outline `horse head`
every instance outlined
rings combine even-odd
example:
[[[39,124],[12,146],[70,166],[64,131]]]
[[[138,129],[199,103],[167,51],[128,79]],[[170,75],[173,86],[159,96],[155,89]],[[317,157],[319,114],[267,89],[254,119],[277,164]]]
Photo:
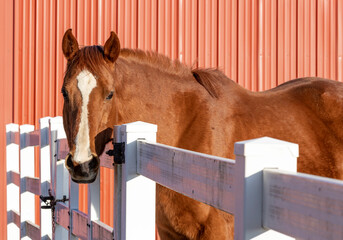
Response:
[[[79,49],[79,45],[70,28],[64,35],[62,42],[62,47],[63,53],[67,60],[67,67],[62,88],[62,93],[64,98],[63,113],[63,123],[67,138],[70,151],[65,160],[65,165],[69,172],[73,181],[80,183],[91,183],[96,179],[100,163],[99,157],[104,150],[105,143],[111,140],[113,124],[113,120],[114,96],[114,80],[115,62],[119,55],[120,51],[120,46],[119,39],[113,31],[103,47],[99,46],[89,46]]]

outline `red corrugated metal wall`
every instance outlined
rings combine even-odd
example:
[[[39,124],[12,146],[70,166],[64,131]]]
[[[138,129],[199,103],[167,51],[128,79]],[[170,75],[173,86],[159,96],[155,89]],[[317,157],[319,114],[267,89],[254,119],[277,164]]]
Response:
[[[13,111],[14,107],[13,102],[13,10],[14,10],[12,1],[0,1],[0,31],[2,35],[0,39],[0,107],[1,112],[0,117],[0,181],[0,239],[5,239],[7,227],[6,222],[7,211],[6,202],[6,162],[5,153],[6,147],[5,124],[13,121]]]
[[[221,69],[228,76],[249,89],[259,91],[271,88],[291,79],[307,76],[318,76],[343,81],[343,0],[177,0],[30,0],[18,0],[8,1],[2,0],[0,10],[2,35],[1,65],[1,96],[4,103],[0,120],[1,146],[1,168],[5,169],[4,151],[5,149],[4,124],[8,122],[37,124],[40,117],[62,115],[62,98],[60,92],[65,66],[65,62],[60,47],[63,34],[66,29],[71,28],[79,41],[80,45],[103,44],[112,30],[118,33],[123,47],[138,48],[160,52],[174,59],[179,59],[184,63],[193,67],[209,67]],[[102,208],[101,215],[104,222],[112,226],[113,203],[111,205],[113,184],[113,172],[109,170],[102,170],[101,182],[103,186],[101,193]],[[0,197],[0,238],[4,238],[6,226],[5,221],[5,195]],[[85,187],[83,185],[80,200],[81,208],[86,211]],[[5,189],[5,170],[2,171],[0,181],[0,191]]]

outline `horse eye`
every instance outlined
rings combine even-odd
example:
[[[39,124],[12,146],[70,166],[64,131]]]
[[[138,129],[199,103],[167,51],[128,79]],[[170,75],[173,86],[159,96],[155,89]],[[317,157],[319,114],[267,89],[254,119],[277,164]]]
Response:
[[[68,98],[68,94],[64,88],[62,88],[61,92],[65,100],[66,99]]]
[[[108,100],[112,99],[113,95],[113,91],[112,90],[106,98],[106,100]]]

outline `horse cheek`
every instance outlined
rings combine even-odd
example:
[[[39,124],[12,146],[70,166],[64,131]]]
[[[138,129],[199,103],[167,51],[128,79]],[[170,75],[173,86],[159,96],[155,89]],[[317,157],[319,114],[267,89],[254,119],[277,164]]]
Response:
[[[63,112],[63,123],[64,127],[67,137],[69,148],[71,149],[73,144],[72,143],[73,135],[74,127],[72,127],[73,123],[72,114],[71,115],[71,110],[67,103],[64,103]]]

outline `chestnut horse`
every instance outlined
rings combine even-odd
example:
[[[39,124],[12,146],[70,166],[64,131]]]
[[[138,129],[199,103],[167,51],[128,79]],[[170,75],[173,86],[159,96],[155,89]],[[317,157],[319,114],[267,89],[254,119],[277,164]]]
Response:
[[[70,150],[65,162],[73,181],[80,183],[90,183],[95,180],[99,167],[99,156],[104,150],[105,144],[111,140],[113,126],[138,120],[155,124],[159,127],[157,141],[164,144],[227,158],[234,158],[234,142],[266,136],[300,144],[300,156],[298,160],[298,171],[333,178],[343,179],[343,163],[341,158],[343,151],[343,84],[339,82],[316,78],[304,78],[291,81],[265,92],[251,92],[238,85],[218,70],[202,69],[191,70],[177,61],[173,61],[161,55],[137,50],[121,49],[117,35],[113,31],[104,46],[88,46],[81,49],[71,30],[67,30],[63,38],[62,48],[67,61],[67,66],[62,91],[64,97],[63,120]],[[233,239],[233,217],[214,208],[186,197],[162,186],[157,185],[157,227],[161,239]]]

